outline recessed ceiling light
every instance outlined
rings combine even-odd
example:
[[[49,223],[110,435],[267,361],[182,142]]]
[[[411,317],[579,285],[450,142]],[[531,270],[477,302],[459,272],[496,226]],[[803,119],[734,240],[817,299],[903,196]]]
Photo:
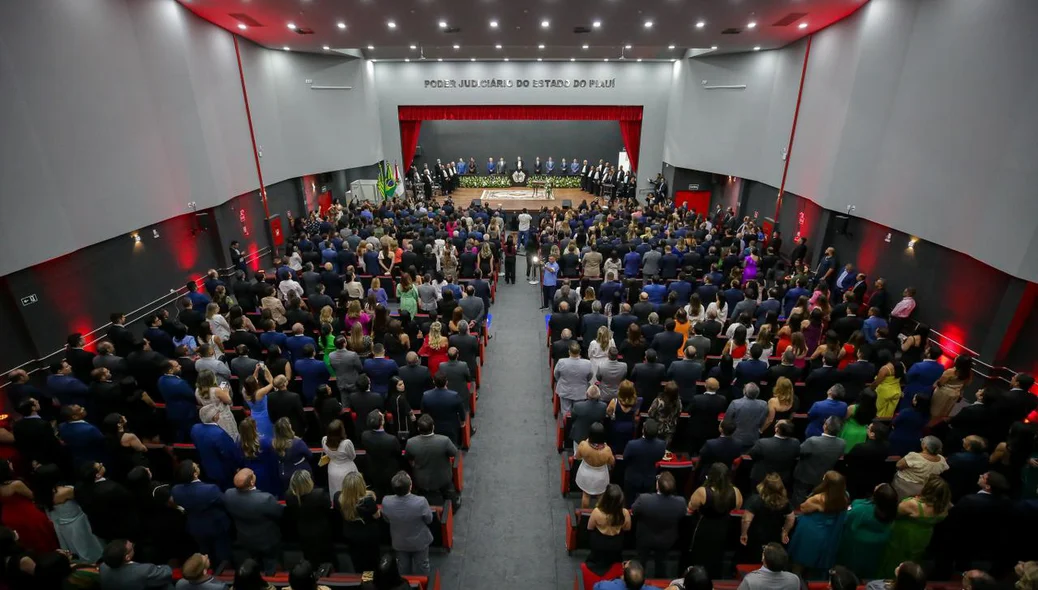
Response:
[[[290,51],[290,48],[288,46],[284,46],[283,49],[285,51]]]
[[[437,60],[438,62],[442,62],[443,60],[442,58],[438,58]]]
[[[395,29],[397,25],[396,25],[395,21],[388,21],[387,24],[388,28],[393,29]]]
[[[409,58],[405,58],[404,61],[406,62],[410,62],[410,59]]]
[[[453,49],[457,50],[460,49],[460,45],[458,44],[454,44],[453,47]]]
[[[752,49],[755,51],[760,51],[761,49],[761,47],[760,46],[756,46]]]
[[[345,29],[346,27],[346,23],[344,22],[339,22],[338,21],[337,26],[339,29]]]
[[[582,47],[582,49],[586,50],[589,49],[589,45],[588,44],[584,44]]]
[[[417,48],[417,46],[415,45],[410,45],[410,49],[412,50],[416,50]]]
[[[330,46],[326,45],[324,45],[323,48],[323,50],[327,51],[330,50]]]
[[[676,46],[672,44],[668,46],[669,51],[670,50],[674,50],[676,47]]]
[[[755,21],[752,21],[748,23],[747,28],[751,29],[755,28],[757,24]]]
[[[288,28],[292,30],[294,30],[297,28],[295,24],[291,22],[290,21],[287,25]]]
[[[539,62],[541,62],[544,60],[541,58],[537,58],[538,63]]]
[[[642,58],[639,58],[635,61],[639,62],[642,62]]]
[[[497,20],[492,20],[489,22],[489,26],[492,28],[498,28],[499,24]]]
[[[695,26],[697,27],[695,28],[704,28],[705,26],[705,22],[703,21],[698,21]]]
[[[246,30],[247,28],[246,24],[240,23],[237,26],[238,29],[242,30]]]
[[[503,59],[504,62],[508,62],[509,61],[509,57],[508,59],[507,57]]]
[[[625,44],[625,49],[629,49],[628,50],[632,48],[633,47],[629,44],[627,44],[626,46]]]
[[[539,44],[538,47],[538,49],[543,50],[545,47],[545,45],[543,44]]]
[[[448,27],[448,23],[445,21],[442,20],[438,22],[439,28],[444,29]]]
[[[542,20],[541,23],[541,27],[544,28],[548,28],[550,25],[550,21],[546,20]]]
[[[476,58],[470,58],[470,59],[471,62],[475,62],[476,60]]]
[[[575,58],[571,58],[570,60],[571,62],[575,62]]]
[[[376,48],[372,45],[368,45],[367,48],[369,50],[373,50]]]
[[[605,58],[604,61],[607,62],[609,61],[609,58]]]
[[[808,24],[809,23],[804,22],[802,24],[801,22],[798,26],[799,29],[803,29],[807,28]]]
[[[370,61],[373,63],[377,62],[377,59],[371,59]]]
[[[645,21],[644,26],[646,28],[652,28],[653,24],[653,21]]]
[[[602,23],[598,20],[597,20],[593,22],[592,27],[595,28],[600,28]]]
[[[500,44],[496,44],[495,47],[497,49],[502,49],[502,45]]]
[[[711,46],[711,50],[717,50],[718,48],[718,46],[714,45],[715,46]]]

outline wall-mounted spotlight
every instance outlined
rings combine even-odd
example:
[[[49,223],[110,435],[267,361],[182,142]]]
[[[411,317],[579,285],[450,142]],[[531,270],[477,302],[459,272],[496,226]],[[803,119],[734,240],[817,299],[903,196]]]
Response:
[[[158,239],[160,237],[159,233],[157,229],[153,229],[153,230],[152,234],[154,239]]]
[[[914,249],[914,247],[918,240],[915,238],[910,238],[907,248],[910,249]]]
[[[135,243],[139,243],[141,242],[141,238],[139,234],[135,232],[131,234],[131,237]]]

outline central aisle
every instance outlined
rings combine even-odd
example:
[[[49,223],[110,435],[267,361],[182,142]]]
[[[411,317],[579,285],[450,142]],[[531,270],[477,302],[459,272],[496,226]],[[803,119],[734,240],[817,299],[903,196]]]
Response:
[[[465,459],[465,486],[462,496],[462,507],[456,521],[454,550],[448,555],[433,555],[433,567],[440,570],[444,590],[509,590],[548,589],[571,590],[579,560],[566,555],[564,541],[565,516],[576,504],[560,496],[559,456],[554,448],[555,422],[551,411],[544,314],[539,308],[540,289],[525,282],[525,258],[519,257],[516,286],[499,282],[496,302],[491,308],[493,338],[487,348],[482,385],[474,424],[477,430]]]

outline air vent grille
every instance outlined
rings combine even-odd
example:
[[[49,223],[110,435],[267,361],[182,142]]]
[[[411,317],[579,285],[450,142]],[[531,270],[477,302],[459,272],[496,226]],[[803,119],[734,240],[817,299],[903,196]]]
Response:
[[[585,26],[576,26],[573,30],[573,34],[587,34],[592,32],[592,28]]]
[[[257,21],[249,15],[244,13],[232,13],[228,15],[233,18],[239,22],[249,27],[260,27],[265,26]]]
[[[296,34],[303,35],[313,35],[314,33],[313,29],[302,27],[297,27],[295,30]]]
[[[451,27],[444,29],[444,32],[450,34],[456,34],[461,32],[461,28],[459,27]]]
[[[727,28],[722,31],[722,34],[727,35],[734,35],[739,34],[741,33],[741,29],[737,28]]]
[[[781,19],[773,23],[772,26],[781,27],[788,26],[805,17],[807,13],[793,12],[788,14]]]

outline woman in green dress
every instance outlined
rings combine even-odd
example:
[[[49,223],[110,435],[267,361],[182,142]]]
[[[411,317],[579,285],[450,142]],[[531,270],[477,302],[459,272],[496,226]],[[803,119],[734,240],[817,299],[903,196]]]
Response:
[[[876,487],[871,499],[860,499],[853,501],[846,518],[838,552],[837,562],[849,568],[860,578],[876,578],[877,567],[889,540],[898,509],[898,496],[891,485],[884,483]]]
[[[857,403],[848,407],[846,417],[846,421],[839,436],[846,441],[845,453],[849,452],[853,447],[867,440],[867,429],[877,414],[877,394],[872,390],[867,388],[862,390]]]
[[[876,575],[881,578],[892,578],[899,563],[906,561],[921,562],[932,536],[934,527],[946,517],[951,503],[951,493],[948,484],[940,476],[931,476],[924,485],[919,495],[903,499],[898,507],[898,516],[894,523],[890,539]]]
[[[412,317],[418,313],[418,292],[416,287],[415,287],[409,274],[405,272],[401,276],[400,284],[397,290],[400,301],[400,309],[408,311]]]

